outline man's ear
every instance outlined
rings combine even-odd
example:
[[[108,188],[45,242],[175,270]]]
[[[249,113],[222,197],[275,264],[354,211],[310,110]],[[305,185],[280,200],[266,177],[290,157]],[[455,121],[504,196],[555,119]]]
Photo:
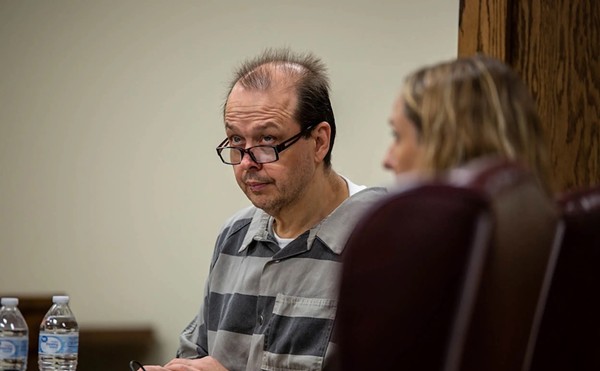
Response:
[[[316,125],[316,127],[312,130],[311,134],[315,141],[315,161],[322,162],[325,157],[329,151],[330,146],[331,128],[328,122],[324,121]]]

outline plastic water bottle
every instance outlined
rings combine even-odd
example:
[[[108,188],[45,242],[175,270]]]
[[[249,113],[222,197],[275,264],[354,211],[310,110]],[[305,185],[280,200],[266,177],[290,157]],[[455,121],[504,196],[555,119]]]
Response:
[[[78,355],[79,331],[79,327],[75,318],[69,306],[69,296],[53,296],[53,304],[43,319],[40,327],[38,361],[40,371],[72,371],[76,370]]]
[[[2,298],[0,301],[1,305],[0,310],[0,371],[26,371],[27,367],[28,343],[28,327],[26,322],[18,307],[18,298]]]

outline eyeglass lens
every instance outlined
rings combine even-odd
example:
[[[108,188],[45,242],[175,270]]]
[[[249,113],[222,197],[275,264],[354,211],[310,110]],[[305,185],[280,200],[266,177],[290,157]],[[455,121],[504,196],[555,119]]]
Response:
[[[240,164],[245,152],[251,153],[251,156],[254,161],[258,163],[266,163],[275,161],[277,158],[277,154],[275,148],[268,146],[258,146],[256,147],[249,148],[244,151],[243,149],[232,147],[226,147],[221,151],[221,155],[224,160],[229,163],[234,164]]]

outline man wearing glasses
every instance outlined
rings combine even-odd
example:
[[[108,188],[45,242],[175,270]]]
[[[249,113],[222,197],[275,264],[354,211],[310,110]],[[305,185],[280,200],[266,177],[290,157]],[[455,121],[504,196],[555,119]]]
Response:
[[[223,227],[217,239],[207,284],[203,306],[198,314],[183,332],[178,357],[163,367],[147,365],[146,370],[317,370],[334,368],[333,328],[336,310],[341,257],[346,239],[363,210],[384,194],[384,189],[358,186],[336,173],[330,166],[336,128],[329,97],[329,86],[323,63],[311,54],[301,55],[285,50],[268,50],[258,57],[243,64],[239,69],[230,87],[224,110],[226,138],[215,150],[223,163],[232,166],[237,183],[253,205],[237,213]]]

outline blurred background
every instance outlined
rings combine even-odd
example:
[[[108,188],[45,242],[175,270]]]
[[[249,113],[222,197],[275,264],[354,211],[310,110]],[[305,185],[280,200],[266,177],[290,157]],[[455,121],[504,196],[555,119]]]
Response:
[[[89,343],[104,349],[117,338],[133,347],[138,340],[152,349],[142,354],[145,363],[165,363],[176,354],[178,335],[199,309],[216,234],[224,220],[237,210],[249,204],[235,183],[231,168],[219,161],[214,148],[225,137],[221,114],[227,84],[236,65],[267,47],[289,47],[296,51],[312,51],[323,59],[330,71],[333,104],[338,130],[332,161],[335,170],[362,185],[389,185],[393,177],[382,169],[381,161],[392,138],[388,119],[394,99],[406,74],[416,67],[457,56],[458,1],[444,0],[397,1],[320,0],[294,1],[160,1],[156,0],[48,1],[0,1],[0,294],[49,299],[40,305],[46,312],[53,294],[63,293],[71,296],[71,306],[82,328],[81,365]],[[97,358],[111,357],[108,351]]]

